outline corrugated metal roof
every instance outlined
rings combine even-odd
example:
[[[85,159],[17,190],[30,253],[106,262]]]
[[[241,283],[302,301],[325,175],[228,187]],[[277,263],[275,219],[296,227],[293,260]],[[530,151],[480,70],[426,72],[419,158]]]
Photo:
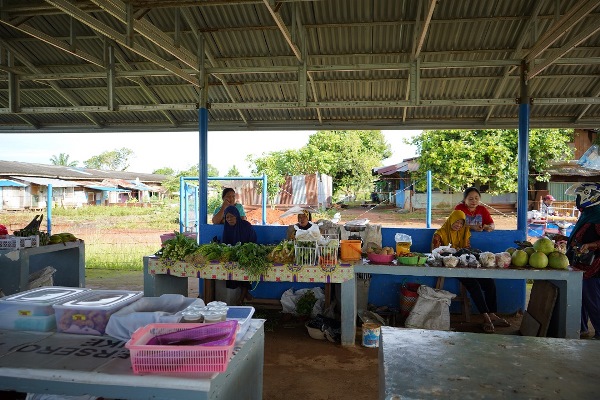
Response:
[[[32,177],[14,176],[13,178],[27,182],[33,183],[42,186],[47,186],[51,184],[52,186],[57,188],[74,187],[81,186],[76,182],[68,181],[57,179],[42,178]]]
[[[4,0],[0,9],[0,44],[11,57],[0,68],[8,78],[0,82],[0,132],[59,132],[179,130],[197,130],[203,82],[199,77],[206,75],[210,130],[388,129],[517,128],[521,87],[526,87],[532,102],[530,128],[595,128],[600,126],[600,7],[598,0],[525,1],[503,0],[426,1],[396,0],[131,0],[133,23],[128,27],[126,3],[79,0],[67,2]],[[521,85],[521,65],[525,66],[526,85]],[[197,57],[200,45],[204,44],[204,59]]]
[[[17,182],[10,180],[4,179],[0,179],[0,187],[26,187],[27,185]]]

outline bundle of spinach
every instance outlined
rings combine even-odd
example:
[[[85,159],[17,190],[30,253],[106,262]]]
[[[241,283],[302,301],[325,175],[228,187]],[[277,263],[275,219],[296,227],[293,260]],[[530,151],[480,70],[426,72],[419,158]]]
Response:
[[[263,245],[254,243],[247,243],[241,244],[239,243],[234,246],[231,261],[237,261],[240,268],[244,269],[253,280],[259,280],[260,276],[266,273],[271,264],[267,259],[267,255],[272,251],[272,246]]]
[[[296,310],[297,314],[303,316],[307,316],[311,314],[314,306],[317,300],[316,296],[312,290],[307,290],[298,300],[296,304]]]

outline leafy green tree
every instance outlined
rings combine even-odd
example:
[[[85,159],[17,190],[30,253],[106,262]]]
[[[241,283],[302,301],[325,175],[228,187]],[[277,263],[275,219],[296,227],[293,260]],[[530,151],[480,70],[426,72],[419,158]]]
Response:
[[[176,171],[169,167],[164,167],[153,171],[152,174],[167,175],[174,175]]]
[[[287,150],[268,153],[256,158],[249,156],[248,161],[254,164],[253,174],[258,175],[263,173],[267,175],[268,185],[267,192],[270,200],[276,196],[287,175],[293,175],[312,174],[318,172],[332,176],[334,192],[342,191],[347,194],[363,190],[371,190],[372,180],[372,169],[381,165],[381,161],[391,156],[391,148],[380,131],[363,130],[343,131],[320,131],[310,136],[308,144],[298,150]]]
[[[88,168],[117,171],[125,171],[129,166],[128,160],[131,155],[133,155],[133,150],[126,148],[122,148],[111,151],[106,151],[83,162],[87,169]]]
[[[434,130],[424,131],[406,142],[416,146],[419,157],[419,170],[413,175],[416,180],[417,190],[424,190],[426,185],[425,174],[430,169],[434,178],[434,186],[444,190],[448,185],[452,190],[459,191],[470,185],[476,184],[488,186],[491,193],[516,192],[517,188],[518,162],[518,130]],[[550,177],[548,170],[552,162],[572,158],[573,152],[569,145],[573,138],[573,131],[564,129],[537,129],[529,131],[529,184],[532,188],[535,182],[548,182]]]
[[[58,156],[54,155],[50,158],[50,162],[54,165],[72,167],[77,167],[78,163],[77,161],[69,161],[70,156],[69,155],[64,153],[60,153]]]
[[[230,169],[225,176],[232,177],[236,177],[240,176],[240,172],[239,171],[235,165],[233,165]]]
[[[199,167],[197,163],[196,165],[192,166],[186,170],[175,173],[169,174],[171,176],[161,184],[170,193],[178,193],[180,188],[180,177],[198,177],[199,173]],[[207,177],[215,177],[220,175],[217,168],[209,164],[208,163],[207,170]],[[210,180],[208,184],[211,184]]]

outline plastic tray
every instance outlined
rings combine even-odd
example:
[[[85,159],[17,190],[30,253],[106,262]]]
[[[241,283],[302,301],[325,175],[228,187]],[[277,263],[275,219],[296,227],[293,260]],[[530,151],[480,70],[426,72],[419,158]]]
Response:
[[[240,341],[245,335],[250,325],[251,320],[253,315],[255,311],[254,307],[248,306],[229,306],[227,313],[227,320],[236,320],[238,323],[238,330],[236,336],[236,341]]]
[[[148,345],[150,341],[157,336],[192,330],[197,328],[205,330],[212,335],[216,335],[230,332],[232,324],[237,328],[237,321],[227,321],[222,323],[208,324],[150,324],[137,330],[125,345],[130,351],[130,357],[134,374],[155,373],[161,374],[176,373],[193,373],[224,372],[227,368],[228,363],[231,356],[235,341],[235,334],[230,335],[229,341],[226,345],[210,346],[198,345],[194,346],[178,345]]]

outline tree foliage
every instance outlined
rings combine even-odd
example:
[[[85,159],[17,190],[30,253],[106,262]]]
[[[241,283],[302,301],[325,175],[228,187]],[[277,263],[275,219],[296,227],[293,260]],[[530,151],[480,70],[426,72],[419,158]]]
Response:
[[[235,165],[233,165],[226,174],[225,176],[232,177],[236,177],[240,176],[240,172],[239,171]]]
[[[170,177],[161,184],[166,189],[168,193],[178,193],[180,189],[180,177],[199,177],[199,164],[195,164],[197,165],[192,166],[186,170],[177,172],[175,172],[171,169],[172,172]],[[207,177],[215,177],[220,175],[218,169],[210,164],[207,164]],[[162,170],[167,170],[167,168],[163,168]]]
[[[392,155],[390,147],[381,131],[365,130],[359,130],[349,131],[319,131],[309,137],[309,141],[307,145],[297,150],[288,150],[266,153],[259,157],[249,156],[247,160],[255,165],[251,173],[257,175],[266,174],[268,184],[267,193],[271,200],[276,196],[287,175],[297,175],[312,174],[317,172],[332,176],[334,193],[343,192],[347,194],[352,194],[362,190],[371,190],[372,180],[372,169],[381,165],[381,161]]]
[[[419,157],[419,170],[413,175],[417,182],[417,189],[423,190],[425,186],[425,176],[427,171],[431,169],[435,187],[442,188],[448,186],[456,192],[474,184],[487,185],[490,193],[517,192],[518,160],[518,130],[433,130],[423,132],[407,142],[416,146]],[[564,129],[539,129],[529,131],[529,183],[531,187],[536,181],[547,182],[550,177],[548,170],[552,162],[572,158],[573,152],[569,145],[573,138],[573,131]]]
[[[83,162],[87,169],[88,168],[104,170],[121,171],[125,171],[129,166],[128,160],[131,155],[133,155],[133,150],[126,148],[121,148],[110,151],[106,151]]]
[[[54,155],[50,158],[50,162],[54,165],[71,167],[75,167],[79,164],[78,163],[77,161],[69,161],[70,156],[69,155],[64,153],[60,153],[58,156]]]

